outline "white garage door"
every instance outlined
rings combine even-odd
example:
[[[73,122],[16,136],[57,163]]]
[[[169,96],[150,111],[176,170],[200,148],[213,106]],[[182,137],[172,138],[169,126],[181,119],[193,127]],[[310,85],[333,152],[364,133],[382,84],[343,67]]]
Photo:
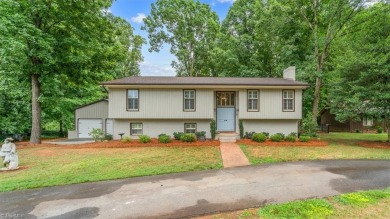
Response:
[[[113,135],[113,119],[107,119],[106,122],[106,133],[109,134]]]
[[[78,122],[79,134],[79,138],[90,138],[92,137],[88,134],[95,128],[95,129],[97,128],[102,129],[102,119],[79,119]]]

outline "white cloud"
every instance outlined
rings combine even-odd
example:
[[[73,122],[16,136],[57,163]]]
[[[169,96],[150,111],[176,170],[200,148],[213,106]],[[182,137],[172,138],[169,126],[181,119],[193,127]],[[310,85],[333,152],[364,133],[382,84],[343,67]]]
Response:
[[[175,69],[174,69],[168,64],[164,65],[159,65],[152,63],[146,62],[142,62],[141,64],[140,62],[140,67],[141,75],[144,76],[175,76],[176,74]]]
[[[137,16],[131,18],[131,22],[132,21],[136,23],[142,23],[144,18],[146,18],[146,15],[143,13],[137,13]]]

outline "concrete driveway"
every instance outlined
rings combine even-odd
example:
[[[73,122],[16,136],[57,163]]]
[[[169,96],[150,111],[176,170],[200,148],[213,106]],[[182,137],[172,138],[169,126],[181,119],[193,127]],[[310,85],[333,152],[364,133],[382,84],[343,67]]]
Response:
[[[0,193],[0,214],[17,216],[21,218],[177,218],[261,206],[267,203],[276,203],[307,198],[331,196],[359,190],[378,189],[390,187],[390,160],[330,160],[328,161],[310,161],[240,167],[217,170],[174,174],[81,184],[12,192]]]

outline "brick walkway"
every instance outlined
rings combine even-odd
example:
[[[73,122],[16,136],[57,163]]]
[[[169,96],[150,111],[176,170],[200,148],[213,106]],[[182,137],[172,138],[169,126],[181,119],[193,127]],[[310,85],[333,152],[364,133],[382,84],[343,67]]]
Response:
[[[243,166],[250,165],[250,164],[247,158],[243,152],[240,148],[236,143],[233,143],[221,142],[220,145],[221,154],[223,162],[224,167],[226,168],[230,167]]]

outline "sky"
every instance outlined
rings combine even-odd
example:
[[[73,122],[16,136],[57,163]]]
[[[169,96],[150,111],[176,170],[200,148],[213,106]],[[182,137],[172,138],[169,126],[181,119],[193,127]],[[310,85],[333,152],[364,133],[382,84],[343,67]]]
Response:
[[[171,61],[176,60],[175,56],[170,53],[170,46],[165,44],[159,53],[155,52],[150,53],[148,50],[149,46],[147,32],[140,29],[143,24],[142,19],[146,17],[150,13],[151,5],[156,0],[116,0],[110,9],[111,13],[117,16],[121,17],[126,20],[131,24],[134,29],[134,33],[141,36],[146,39],[147,43],[143,45],[142,52],[144,60],[140,65],[141,75],[144,76],[172,76],[176,75],[175,70],[171,66]],[[212,10],[216,12],[219,16],[221,21],[225,18],[228,11],[232,4],[236,0],[199,0],[203,3],[209,4]]]

